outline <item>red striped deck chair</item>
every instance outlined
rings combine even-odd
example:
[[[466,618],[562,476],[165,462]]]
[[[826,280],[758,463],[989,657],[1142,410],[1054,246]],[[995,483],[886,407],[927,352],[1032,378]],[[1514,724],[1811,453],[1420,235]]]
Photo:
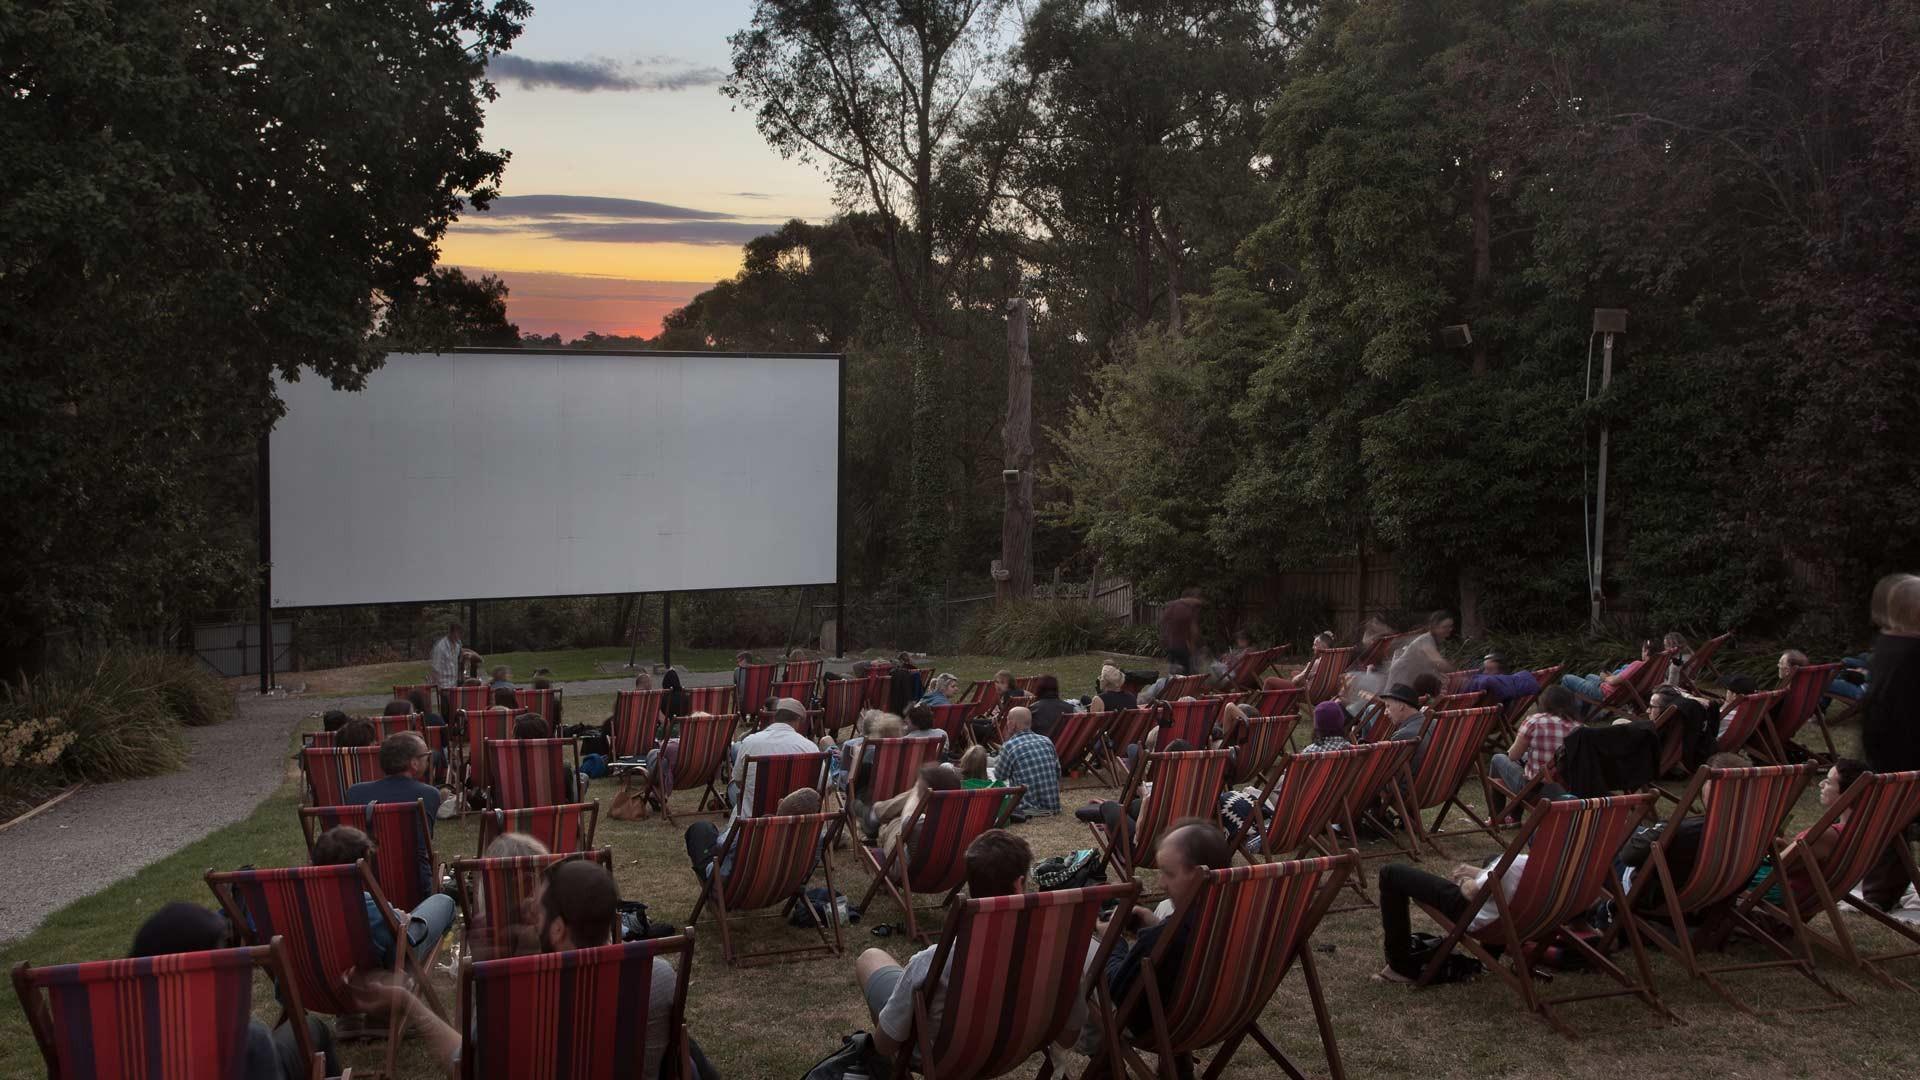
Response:
[[[1113,720],[1110,731],[1110,741],[1115,755],[1123,755],[1130,746],[1145,747],[1145,739],[1154,722],[1154,711],[1147,707],[1120,710]]]
[[[671,769],[661,768],[650,779],[661,808],[671,822],[675,821],[669,799],[673,791],[698,788],[703,791],[694,812],[724,811],[725,802],[715,786],[722,776],[735,719],[729,715],[693,714],[676,720],[677,755]],[[671,771],[671,786],[667,785]]]
[[[948,747],[952,753],[958,754],[972,743],[971,729],[969,723],[975,707],[965,704],[947,704],[930,706],[933,713],[934,727],[946,733]]]
[[[686,932],[670,937],[463,964],[460,975],[462,1049],[460,1056],[462,1080],[621,1080],[642,1075],[643,1063],[658,1058],[660,1078],[694,1077],[684,1011],[693,958],[693,938]],[[647,1032],[656,958],[677,961],[664,1046],[649,1046]]]
[[[456,859],[451,865],[455,897],[465,929],[461,938],[469,956],[478,961],[544,951],[537,929],[542,919],[534,906],[542,874],[553,865],[569,859],[585,859],[599,864],[613,873],[612,848],[605,847],[577,852],[495,858]]]
[[[1629,835],[1653,810],[1655,795],[1641,793],[1596,799],[1543,801],[1535,807],[1455,921],[1423,903],[1421,907],[1446,932],[1418,982],[1429,985],[1454,947],[1464,946],[1514,990],[1526,1008],[1569,1039],[1574,1035],[1555,1012],[1557,1006],[1582,1000],[1630,995],[1638,998],[1648,1009],[1676,1024],[1681,1022],[1658,998],[1637,920],[1624,920],[1638,978],[1628,974],[1573,928],[1603,893],[1611,895],[1617,909],[1625,903],[1611,863]],[[1619,987],[1552,998],[1543,996],[1530,970],[1541,949],[1558,944],[1578,953],[1593,971],[1609,976]],[[1510,899],[1499,883],[1520,855],[1528,858]],[[1476,913],[1493,903],[1497,918],[1478,932],[1467,930]],[[1504,946],[1501,958],[1487,950],[1490,943]]]
[[[1426,701],[1426,708],[1430,711],[1455,711],[1479,707],[1486,703],[1484,691],[1476,690],[1456,693],[1434,695]]]
[[[288,988],[281,998],[301,1059],[312,1063],[308,1074],[315,1080],[324,1077],[323,1060],[311,1044],[304,1010],[286,975],[284,941],[275,937],[262,946],[36,967],[20,962],[13,970],[13,983],[50,1078],[61,1080],[232,1080],[246,1075],[246,1056],[255,971],[262,968],[276,984]]]
[[[1258,1019],[1297,960],[1305,982],[1329,1071],[1337,1079],[1345,1076],[1311,947],[1311,937],[1346,878],[1358,868],[1357,854],[1207,870],[1189,904],[1173,914],[1171,924],[1160,936],[1124,1000],[1115,1004],[1104,970],[1095,975],[1095,1000],[1102,1012],[1106,1055],[1143,1080],[1154,1080],[1171,1070],[1175,1057],[1218,1046],[1204,1074],[1213,1078],[1225,1069],[1244,1040],[1250,1038],[1291,1077],[1304,1075],[1259,1026]],[[1147,1036],[1131,1038],[1125,1018],[1144,1010],[1152,1020]],[[1176,935],[1184,931],[1188,942],[1183,960],[1169,960],[1165,955]],[[1162,968],[1173,966],[1168,994],[1160,995]],[[1149,1067],[1138,1050],[1155,1053],[1161,1068]]]
[[[489,741],[513,738],[513,726],[522,710],[485,708],[477,711],[464,711],[458,714],[460,724],[465,733],[464,758],[466,769],[466,781],[462,790],[463,808],[471,808],[470,793],[485,790],[489,786],[488,767],[490,762],[484,746]]]
[[[1722,709],[1716,751],[1737,752],[1755,742],[1755,751],[1765,756],[1763,725],[1778,699],[1785,693],[1782,689],[1741,695],[1729,694]]]
[[[650,690],[616,690],[611,739],[615,756],[622,758],[640,757],[657,746],[664,701],[668,691],[664,689]]]
[[[1787,764],[1785,744],[1795,741],[1797,735],[1810,720],[1816,722],[1826,747],[1825,760],[1831,761],[1836,753],[1825,720],[1821,702],[1828,686],[1842,665],[1835,663],[1809,664],[1795,669],[1770,715],[1769,723],[1762,729],[1766,755],[1772,763]]]
[[[771,695],[772,687],[779,669],[779,664],[744,664],[736,670],[736,675],[744,671],[744,678],[737,703],[738,714],[749,723],[767,703]]]
[[[443,703],[442,717],[453,718],[464,712],[470,713],[483,711],[491,707],[493,700],[493,692],[486,686],[459,686],[442,689],[440,692]]]
[[[1305,674],[1301,706],[1308,710],[1319,702],[1338,697],[1342,679],[1349,669],[1356,651],[1355,647],[1321,648],[1316,646],[1310,668]]]
[[[1342,794],[1338,814],[1349,848],[1356,842],[1358,822],[1365,820],[1384,835],[1398,839],[1397,835],[1382,819],[1376,808],[1390,808],[1404,821],[1414,816],[1407,806],[1405,792],[1396,780],[1405,775],[1415,751],[1414,742],[1389,740],[1363,746]],[[1374,905],[1367,891],[1363,874],[1355,874],[1346,881],[1367,907]],[[1335,853],[1336,843],[1322,844],[1314,833],[1307,836],[1324,854]],[[1362,860],[1392,856],[1396,851],[1376,851],[1362,854]],[[1419,862],[1418,845],[1408,844],[1402,850]],[[1335,913],[1357,908],[1336,908]]]
[[[541,689],[523,688],[516,688],[515,695],[518,707],[527,711],[537,713],[551,725],[554,721],[561,701],[562,689],[554,688]]]
[[[783,799],[794,792],[812,788],[821,794],[823,806],[828,790],[828,762],[831,754],[828,750],[808,753],[744,756],[736,763],[737,774],[744,778],[742,812],[754,815],[771,814]]]
[[[1171,676],[1157,697],[1158,701],[1173,702],[1186,697],[1196,697],[1204,692],[1207,674],[1193,674],[1188,675]],[[1028,690],[1029,696],[1033,692]],[[1023,684],[1022,689],[1027,689]]]
[[[983,713],[991,710],[999,703],[1000,689],[997,683],[992,680],[972,681],[961,697],[961,702],[975,705],[979,711]]]
[[[1227,749],[1171,752],[1141,752],[1118,801],[1126,808],[1149,781],[1153,787],[1143,796],[1138,817],[1132,822],[1131,837],[1110,837],[1103,823],[1088,823],[1105,863],[1115,866],[1124,877],[1132,878],[1138,870],[1156,868],[1157,845],[1166,831],[1176,822],[1192,817],[1217,822],[1219,796],[1224,787],[1232,755]]]
[[[938,740],[900,737],[889,739],[864,739],[848,775],[847,824],[851,830],[859,824],[853,815],[854,793],[859,792],[859,801],[871,806],[910,790],[916,783],[921,766],[939,761],[940,748]]]
[[[544,739],[500,739],[488,741],[488,775],[493,806],[504,809],[515,809],[566,804],[580,800],[570,796],[567,779],[577,775],[578,740],[570,738]]]
[[[807,815],[772,815],[735,819],[701,884],[700,896],[686,923],[697,927],[701,912],[711,902],[719,929],[725,960],[734,967],[826,953],[838,956],[843,946],[837,904],[826,904],[829,927],[816,925],[821,944],[743,952],[734,941],[739,928],[728,921],[743,922],[751,913],[782,905],[778,915],[782,922],[802,896],[818,870],[823,875],[829,895],[833,892],[833,859],[820,856],[841,818],[836,812],[824,812]]]
[[[369,861],[374,877],[391,903],[403,910],[410,910],[438,889],[434,878],[439,864],[434,852],[431,823],[422,800],[402,803],[300,807],[298,812],[309,858],[320,834],[337,826],[348,826],[362,830],[375,845]]]
[[[1463,691],[1466,684],[1473,677],[1483,673],[1477,669],[1463,669],[1445,673],[1442,677],[1442,686],[1441,693],[1446,694],[1458,693]]]
[[[1357,648],[1348,666],[1350,670],[1363,671],[1371,668],[1389,665],[1402,643],[1425,632],[1425,627],[1383,635]]]
[[[814,691],[815,683],[807,680],[794,680],[792,681],[778,681],[773,684],[770,693],[771,698],[792,698],[804,705],[813,706],[815,695]]]
[[[301,767],[307,781],[310,806],[331,806],[347,804],[346,791],[358,782],[381,779],[385,774],[379,763],[379,746],[345,748],[304,748],[300,754]]]
[[[1798,924],[1792,924],[1797,950],[1788,947],[1768,928],[1728,903],[1748,888],[1814,773],[1815,765],[1717,770],[1703,765],[1694,774],[1647,859],[1636,874],[1621,911],[1639,923],[1643,935],[1742,1013],[1756,1012],[1732,994],[1717,976],[1733,972],[1788,967],[1810,979],[1833,1001],[1786,1011],[1835,1008],[1852,1001],[1818,974],[1805,943],[1797,937]],[[1736,926],[1775,954],[1777,959],[1710,967],[1703,963],[1698,950]],[[1700,801],[1702,818],[1695,859],[1686,881],[1677,881],[1667,855],[1696,801]],[[1687,915],[1706,914],[1710,922],[1697,932],[1688,928]],[[1640,911],[1651,888],[1658,887],[1658,907],[1649,912]],[[1617,918],[1601,949],[1605,952],[1618,936],[1623,919]]]
[[[323,731],[307,732],[301,734],[303,748],[328,749],[335,748],[335,740],[338,732]]]
[[[437,704],[440,691],[436,684],[430,682],[410,685],[392,685],[392,700],[410,701],[413,693],[418,692],[424,695],[426,700],[430,705]]]
[[[1593,706],[1600,715],[1615,715],[1638,719],[1647,718],[1649,710],[1648,700],[1653,692],[1664,680],[1675,650],[1656,651],[1627,677],[1616,679],[1608,684],[1600,697],[1592,697],[1576,692],[1576,697]]]
[[[1229,780],[1236,784],[1253,783],[1268,775],[1288,748],[1292,732],[1301,720],[1298,713],[1292,712],[1282,715],[1255,716],[1246,720],[1242,740],[1233,748],[1234,758]]]
[[[1032,675],[1015,678],[1014,685],[1029,697],[1037,697],[1037,684],[1042,675]]]
[[[1915,990],[1914,986],[1886,971],[1887,962],[1920,956],[1920,933],[1912,925],[1891,918],[1854,890],[1891,848],[1910,883],[1920,888],[1920,870],[1904,837],[1906,827],[1920,817],[1920,771],[1861,775],[1803,836],[1822,835],[1844,819],[1835,848],[1824,861],[1816,857],[1808,844],[1798,841],[1777,848],[1776,868],[1784,867],[1786,911],[1763,898],[1771,879],[1757,882],[1738,907],[1743,913],[1758,905],[1776,918],[1794,923],[1805,941],[1843,960],[1887,986]],[[1913,945],[1894,952],[1867,955],[1859,947],[1839,905],[1842,901]],[[1832,936],[1813,929],[1812,918],[1826,914]]]
[[[1261,690],[1249,695],[1245,703],[1258,716],[1277,716],[1298,711],[1298,702],[1305,688],[1290,685],[1270,690]]]
[[[1406,806],[1412,813],[1406,817],[1408,842],[1415,845],[1422,841],[1443,857],[1447,856],[1434,839],[1459,833],[1441,830],[1448,813],[1456,808],[1467,817],[1475,828],[1498,843],[1501,838],[1490,823],[1460,798],[1461,791],[1470,775],[1479,779],[1485,806],[1493,803],[1478,757],[1490,731],[1498,724],[1501,711],[1496,705],[1479,708],[1428,714],[1428,728],[1423,737],[1424,753],[1415,752],[1420,760],[1412,773]],[[1431,809],[1438,809],[1432,823],[1422,826],[1418,815]]]
[[[1727,632],[1707,640],[1687,659],[1681,671],[1686,682],[1692,686],[1706,671],[1713,670],[1713,657],[1729,643],[1733,636],[1733,632]]]
[[[352,864],[235,871],[208,871],[204,877],[237,931],[250,945],[268,944],[277,936],[284,939],[286,971],[281,990],[291,989],[306,1010],[337,1016],[361,1012],[345,980],[349,973],[404,972],[437,1014],[446,1015],[427,976],[433,956],[418,964],[407,943],[406,925],[394,912],[364,861]],[[382,962],[372,936],[364,896],[370,896],[396,942],[390,962]],[[383,1076],[395,1077],[394,1062],[405,1014],[396,1010],[390,1018]]]
[[[780,680],[786,682],[804,681],[811,684],[818,682],[823,670],[824,662],[820,660],[789,660],[785,662]]]
[[[1000,828],[1024,796],[1024,786],[932,792],[918,802],[912,817],[902,828],[899,841],[890,849],[861,844],[862,865],[874,879],[858,906],[864,913],[878,890],[884,886],[906,915],[909,935],[919,942],[930,937],[918,924],[913,896],[945,894],[942,906],[949,905],[966,880],[965,852],[974,839],[989,829]]]
[[[1382,755],[1379,747],[1394,747],[1393,743],[1322,752],[1285,755],[1263,789],[1259,800],[1261,807],[1273,806],[1261,838],[1258,858],[1288,858],[1299,854],[1340,820],[1344,800],[1354,780],[1366,762]],[[1233,850],[1244,851],[1243,841],[1252,824],[1249,820],[1229,837]],[[1405,753],[1393,755],[1404,761]]]
[[[1496,749],[1503,750],[1510,745],[1520,726],[1533,709],[1539,695],[1538,689],[1535,693],[1520,696],[1505,703],[1501,724],[1502,735],[1506,740],[1506,744]],[[1533,670],[1537,686],[1542,689],[1559,681],[1564,671],[1564,664],[1556,664],[1547,667]]]
[[[732,717],[735,713],[734,706],[734,697],[735,687],[731,683],[720,686],[690,687],[685,689],[688,705],[688,713],[706,713],[711,715]]]
[[[883,663],[875,663],[869,669],[863,681],[865,690],[864,707],[883,710],[887,709],[892,665]]]
[[[599,802],[591,801],[511,809],[495,809],[480,812],[476,855],[481,857],[496,838],[507,833],[527,835],[537,840],[551,853],[564,854],[592,849],[599,813]]]
[[[1372,743],[1388,740],[1395,729],[1395,724],[1376,695],[1369,693],[1362,695],[1362,705],[1350,728],[1352,741],[1359,743]]]
[[[1289,650],[1291,646],[1283,645],[1262,649],[1250,649],[1244,652],[1225,676],[1225,685],[1230,688],[1257,689],[1264,673],[1276,663],[1279,657]]]
[[[822,709],[822,725],[826,733],[838,740],[842,730],[853,726],[865,707],[865,686],[863,681],[850,679],[835,679],[826,681]]]
[[[1157,746],[1169,746],[1176,741],[1184,741],[1190,748],[1200,749],[1210,747],[1214,742],[1214,730],[1224,710],[1224,698],[1200,698],[1189,700],[1168,700],[1163,703],[1171,713],[1170,722],[1162,729]]]
[[[1110,772],[1101,775],[1098,771],[1104,748],[1105,738],[1117,714],[1109,712],[1077,712],[1061,714],[1052,738],[1063,774],[1083,768],[1102,776],[1110,784],[1116,782]]]
[[[382,740],[395,733],[408,730],[419,732],[424,730],[424,717],[417,713],[397,715],[370,715],[362,718],[374,728],[376,740]]]
[[[1119,933],[1110,928],[1089,961],[1088,953],[1104,904],[1117,901],[1111,928],[1128,923],[1140,886],[1124,884],[966,900],[950,907],[929,971],[945,972],[945,1006],[936,1025],[932,1019],[928,1000],[937,986],[932,979],[914,990],[914,1030],[901,1047],[892,1075],[905,1078],[917,1070],[932,1080],[959,1080],[999,1076],[1019,1068],[1038,1052],[1047,1055],[1035,1077],[1048,1080],[1056,1069],[1048,1047],[1060,1037],[1087,985],[1087,972],[1103,972]]]

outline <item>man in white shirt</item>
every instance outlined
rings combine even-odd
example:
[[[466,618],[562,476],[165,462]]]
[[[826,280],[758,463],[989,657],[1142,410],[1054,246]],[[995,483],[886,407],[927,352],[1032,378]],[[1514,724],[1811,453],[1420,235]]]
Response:
[[[436,643],[431,652],[430,669],[436,686],[443,689],[454,687],[459,684],[461,663],[468,658],[479,660],[479,654],[462,646],[463,627],[456,621],[448,625],[447,634]]]
[[[807,713],[805,706],[795,699],[782,697],[775,704],[773,720],[764,727],[745,736],[732,746],[729,756],[737,768],[744,758],[786,754],[819,754],[819,747],[798,732],[797,725],[805,725]],[[754,815],[750,778],[741,770],[729,786],[729,795],[735,809],[734,817]]]

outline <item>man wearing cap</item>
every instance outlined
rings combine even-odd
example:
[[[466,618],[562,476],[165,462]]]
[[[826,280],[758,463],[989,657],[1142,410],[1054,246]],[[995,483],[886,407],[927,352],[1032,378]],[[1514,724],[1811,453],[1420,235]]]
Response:
[[[1417,772],[1422,762],[1427,745],[1428,717],[1421,707],[1417,691],[1404,684],[1395,684],[1378,697],[1393,725],[1391,741],[1418,741],[1417,745],[1411,767]]]
[[[1524,669],[1510,674],[1506,672],[1504,656],[1498,652],[1488,652],[1483,659],[1480,672],[1468,678],[1461,686],[1461,692],[1469,693],[1477,691],[1485,693],[1492,700],[1503,703],[1540,692],[1540,686],[1533,672]]]
[[[764,727],[745,736],[730,748],[730,759],[736,767],[736,774],[729,786],[729,798],[734,807],[734,817],[753,816],[752,787],[737,769],[742,759],[787,754],[818,754],[820,748],[796,729],[806,723],[807,709],[794,698],[780,698],[775,703],[773,720]]]

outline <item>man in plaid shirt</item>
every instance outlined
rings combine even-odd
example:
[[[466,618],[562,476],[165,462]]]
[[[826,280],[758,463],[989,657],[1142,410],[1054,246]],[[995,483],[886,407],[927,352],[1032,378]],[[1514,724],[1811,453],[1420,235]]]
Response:
[[[1006,736],[995,764],[995,778],[1013,786],[1024,786],[1026,790],[1017,814],[1029,816],[1057,814],[1060,810],[1060,764],[1052,740],[1031,730],[1031,712],[1025,707],[1014,707],[1008,711],[1005,720]]]
[[[1537,778],[1543,780],[1541,792],[1544,797],[1552,799],[1569,797],[1569,793],[1557,783],[1557,757],[1567,737],[1581,726],[1580,720],[1574,719],[1578,702],[1571,690],[1556,684],[1545,689],[1539,696],[1537,711],[1524,721],[1508,752],[1492,756],[1490,767],[1495,777],[1511,791],[1517,793],[1529,782]]]

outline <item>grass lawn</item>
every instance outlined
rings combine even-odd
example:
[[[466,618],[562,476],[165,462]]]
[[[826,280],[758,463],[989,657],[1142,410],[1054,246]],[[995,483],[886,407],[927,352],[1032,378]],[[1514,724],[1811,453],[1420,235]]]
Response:
[[[1688,1025],[1668,1028],[1628,998],[1570,1005],[1564,1013],[1584,1038],[1569,1042],[1517,1009],[1509,991],[1495,978],[1419,991],[1369,979],[1381,966],[1378,918],[1370,909],[1330,915],[1316,935],[1320,967],[1348,1075],[1359,1077],[1552,1077],[1570,1080],[1616,1080],[1620,1077],[1777,1076],[1911,1077],[1920,1072],[1920,1050],[1904,1032],[1920,1013],[1920,997],[1888,990],[1825,962],[1822,968],[1862,1003],[1858,1008],[1767,1021],[1745,1018],[1660,956],[1654,960],[1660,991]],[[691,1030],[725,1077],[793,1077],[838,1044],[841,1034],[871,1026],[854,983],[852,953],[877,944],[903,959],[913,951],[901,935],[875,939],[871,927],[900,919],[891,900],[876,899],[863,922],[846,930],[847,956],[735,971],[724,966],[711,917],[700,926],[689,1008]],[[290,865],[305,857],[295,814],[297,794],[291,782],[251,816],[56,914],[31,936],[0,951],[0,962],[53,963],[122,955],[139,920],[170,899],[212,902],[200,876],[209,867]],[[622,895],[647,902],[656,921],[685,920],[697,895],[681,837],[696,796],[684,791],[675,800],[679,829],[660,818],[639,822],[602,821],[597,843],[613,847]],[[1283,1049],[1312,1074],[1325,1075],[1305,988],[1290,976],[1268,1006],[1261,1024]],[[42,1067],[19,1009],[0,1010],[0,1078],[39,1076]],[[1040,858],[1090,845],[1084,825],[1066,815],[1018,827]],[[1789,972],[1730,977],[1752,999],[1812,1004],[1811,986]],[[436,844],[441,860],[474,853],[475,825],[456,820],[439,823]],[[741,934],[747,949],[800,942],[804,932],[762,919]],[[836,885],[857,900],[867,884],[850,851],[833,858]],[[1248,1044],[1227,1076],[1276,1077],[1280,1071]],[[1070,808],[1113,792],[1086,776],[1070,782],[1062,801]],[[345,1047],[346,1063],[360,1071],[378,1066],[379,1044],[357,1043]],[[937,665],[970,678],[999,666],[988,658],[954,657]],[[1563,972],[1549,987],[1555,995],[1598,988],[1599,977]],[[1476,858],[1495,849],[1485,838],[1443,841],[1460,858]],[[415,1041],[402,1054],[401,1076],[433,1075]],[[1852,924],[1867,949],[1888,948],[1892,936],[1858,919]],[[1056,663],[1064,678],[1084,685],[1097,660]],[[571,703],[582,718],[611,703],[602,696]],[[1810,792],[1791,827],[1804,827],[1816,812]],[[613,788],[601,781],[589,793],[605,802]],[[451,978],[442,968],[446,1001],[453,1002]]]

